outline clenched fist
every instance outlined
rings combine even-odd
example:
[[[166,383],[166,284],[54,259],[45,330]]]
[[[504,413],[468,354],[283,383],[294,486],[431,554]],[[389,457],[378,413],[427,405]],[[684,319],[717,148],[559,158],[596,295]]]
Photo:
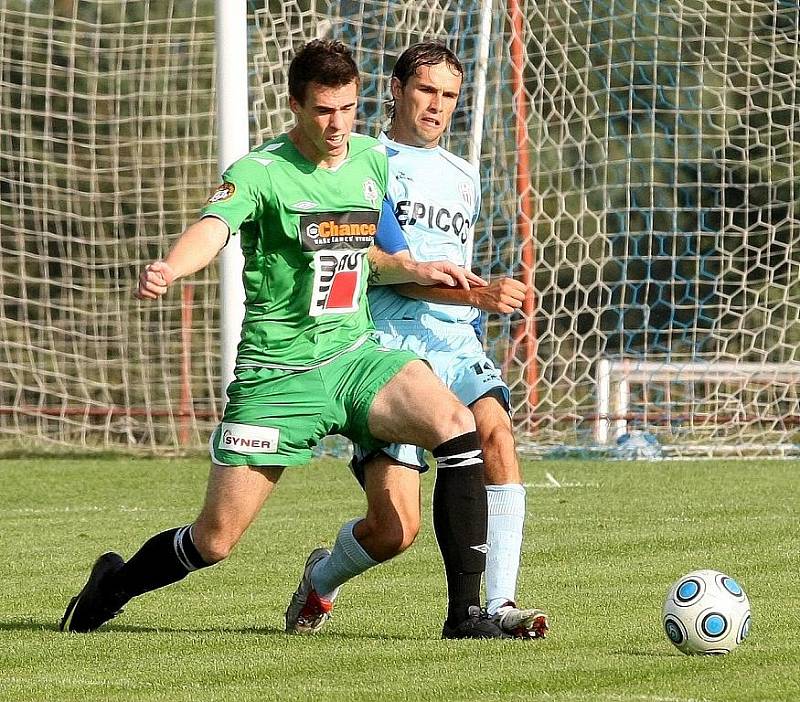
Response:
[[[160,260],[149,264],[143,270],[139,277],[138,286],[134,294],[138,299],[157,299],[165,293],[175,277],[171,267],[164,261]]]

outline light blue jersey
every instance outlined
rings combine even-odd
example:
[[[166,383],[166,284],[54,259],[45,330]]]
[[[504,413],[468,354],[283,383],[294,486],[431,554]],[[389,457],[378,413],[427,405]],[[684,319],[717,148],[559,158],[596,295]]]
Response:
[[[447,260],[466,267],[467,243],[472,236],[480,209],[480,184],[478,172],[471,164],[440,147],[420,148],[398,143],[381,133],[379,140],[385,144],[389,160],[389,183],[386,197],[402,230],[405,245],[413,259],[420,261]],[[481,315],[474,307],[413,300],[396,293],[391,286],[376,286],[368,290],[370,309],[375,320],[418,320],[424,324],[427,317],[446,322],[470,323]],[[397,250],[396,242],[382,242],[380,230],[375,242],[390,253]]]
[[[480,208],[480,186],[478,173],[469,163],[439,147],[428,149],[399,144],[381,133],[380,140],[385,146],[389,159],[389,177],[387,197],[375,242],[390,254],[406,249],[416,261],[447,260],[466,267],[467,243],[473,232]],[[439,378],[467,406],[490,394],[509,407],[509,391],[494,363],[487,357],[474,328],[480,318],[480,311],[472,306],[443,304],[410,299],[395,292],[392,286],[375,286],[368,289],[370,308],[377,329],[380,343],[387,348],[410,350],[425,359]],[[423,450],[414,446],[394,444],[380,450],[399,462],[423,471],[427,468]],[[363,486],[363,468],[374,454],[355,445],[352,470]]]

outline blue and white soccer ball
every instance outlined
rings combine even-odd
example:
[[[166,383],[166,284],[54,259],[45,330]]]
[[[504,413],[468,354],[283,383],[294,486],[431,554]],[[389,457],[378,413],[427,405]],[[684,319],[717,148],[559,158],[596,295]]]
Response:
[[[662,620],[667,637],[684,654],[725,654],[737,647],[747,636],[750,630],[751,616],[749,600],[743,589],[733,578],[715,570],[697,570],[686,574],[673,584],[668,593],[663,607]]]
[[[662,458],[662,448],[656,436],[649,432],[633,429],[616,438],[615,457],[627,460],[647,459],[652,460]]]

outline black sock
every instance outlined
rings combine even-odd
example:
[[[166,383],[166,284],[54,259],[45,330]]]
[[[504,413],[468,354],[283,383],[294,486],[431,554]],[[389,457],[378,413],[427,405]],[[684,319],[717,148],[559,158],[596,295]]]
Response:
[[[433,454],[437,461],[437,472],[433,498],[433,520],[436,537],[443,557],[448,589],[448,624],[455,624],[466,618],[469,606],[480,605],[480,583],[486,565],[487,507],[483,459],[477,432],[470,432],[447,441],[434,449]]]
[[[191,525],[187,525],[162,532],[150,538],[114,576],[113,586],[125,601],[149,591],[169,585],[182,579],[190,572],[211,565],[204,561],[193,543],[191,532]]]

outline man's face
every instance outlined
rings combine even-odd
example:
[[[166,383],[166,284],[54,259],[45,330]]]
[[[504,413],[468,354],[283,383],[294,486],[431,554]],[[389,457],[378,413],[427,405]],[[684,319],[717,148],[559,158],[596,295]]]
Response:
[[[294,143],[300,152],[311,161],[329,167],[343,161],[347,155],[348,143],[356,114],[358,84],[354,81],[346,85],[333,88],[312,82],[307,85],[305,98],[302,103],[291,97],[289,101],[290,107],[296,118],[296,125],[291,131]]]
[[[431,148],[437,146],[442,135],[449,125],[453,113],[455,109],[462,81],[461,76],[454,72],[446,62],[429,66],[422,66],[408,80],[404,87],[396,77],[392,79],[391,89],[395,107],[395,112],[390,136],[398,142],[420,147]]]

